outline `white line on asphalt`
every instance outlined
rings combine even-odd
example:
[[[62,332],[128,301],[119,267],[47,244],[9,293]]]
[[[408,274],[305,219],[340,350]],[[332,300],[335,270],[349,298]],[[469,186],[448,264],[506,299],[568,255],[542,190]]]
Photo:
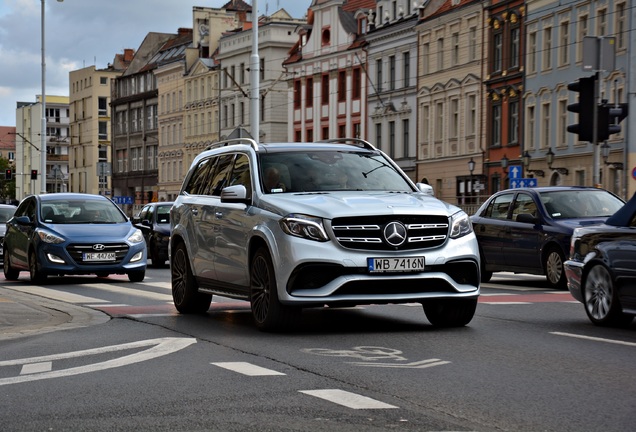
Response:
[[[245,362],[214,362],[210,364],[249,376],[265,376],[282,375],[286,374],[279,372],[269,369],[265,368]]]
[[[480,302],[480,304],[499,305],[524,305],[533,304],[530,302]]]
[[[48,372],[52,370],[52,361],[43,362],[28,364],[23,365],[21,370],[20,375],[24,375],[37,373]]]
[[[491,296],[516,296],[520,294],[512,293],[480,293],[480,296],[484,297]]]
[[[178,315],[178,311],[177,313],[176,309],[174,313],[166,313],[146,314],[129,314],[126,316],[139,319],[153,317],[166,317]]]
[[[368,397],[345,391],[336,389],[327,389],[323,390],[302,390],[299,392],[316,397],[341,405],[354,409],[380,409],[399,408],[397,407]]]
[[[99,283],[94,284],[90,284],[88,288],[95,289],[104,290],[121,294],[130,295],[147,298],[155,300],[160,300],[165,301],[172,300],[172,295],[158,293],[136,289],[131,288],[127,288],[111,284]]]
[[[87,307],[100,308],[110,308],[123,307],[127,307],[131,305],[127,304],[112,304],[108,303],[110,304],[94,304],[96,305],[89,304],[83,305]]]
[[[588,336],[568,333],[558,332],[549,332],[552,334],[562,336],[582,339],[601,342],[616,344],[628,346],[636,347],[636,343],[624,341],[608,339]]]

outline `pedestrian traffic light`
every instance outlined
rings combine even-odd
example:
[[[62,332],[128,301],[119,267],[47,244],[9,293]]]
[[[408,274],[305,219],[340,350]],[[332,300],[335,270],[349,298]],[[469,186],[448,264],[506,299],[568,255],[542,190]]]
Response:
[[[596,80],[596,76],[584,77],[568,84],[568,90],[579,93],[578,98],[578,102],[567,106],[567,110],[578,114],[578,124],[567,125],[567,131],[579,135],[579,141],[584,141],[593,142],[594,115],[594,111],[597,105],[594,97]]]
[[[628,114],[628,105],[627,103],[620,104],[604,104],[599,106],[598,121],[598,142],[607,140],[611,134],[620,133],[621,129],[620,123]]]
[[[31,180],[37,180],[38,172],[37,170],[31,170]]]
[[[12,178],[12,170],[10,169],[6,169],[5,172],[5,179],[7,180],[11,180]]]

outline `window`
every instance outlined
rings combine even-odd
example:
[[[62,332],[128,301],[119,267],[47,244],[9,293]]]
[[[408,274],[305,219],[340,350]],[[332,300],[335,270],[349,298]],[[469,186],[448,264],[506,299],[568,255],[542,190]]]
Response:
[[[491,147],[501,147],[501,121],[502,109],[501,105],[497,104],[492,106],[491,127]]]
[[[324,140],[329,139],[329,128],[330,127],[326,126],[322,128],[322,139]]]
[[[261,81],[265,80],[265,58],[263,57],[261,57],[260,62],[260,71],[259,69],[260,75],[260,79]]]
[[[104,85],[108,84],[108,79],[109,78],[101,76],[103,77],[100,77],[100,85]]]
[[[108,135],[107,130],[108,132],[108,123],[105,121],[99,121],[98,124],[98,139],[101,140],[106,140],[108,139]]]
[[[403,87],[408,87],[410,84],[410,52],[407,52],[403,53]]]
[[[453,139],[457,139],[459,134],[459,99],[451,99],[450,104],[450,125],[449,138]]]
[[[98,100],[98,115],[101,116],[107,116],[108,114],[108,107],[107,98],[105,97],[99,97]]]
[[[338,101],[341,102],[346,101],[346,73],[345,71],[341,71],[339,72],[338,73]]]
[[[293,93],[294,107],[295,109],[299,109],[301,106],[301,82],[299,79],[294,81],[294,95]]]
[[[509,144],[517,144],[519,141],[519,101],[514,100],[509,102],[509,135],[508,140]]]
[[[242,63],[240,65],[240,84],[244,84],[245,82],[245,65],[246,64]]]
[[[584,38],[588,33],[588,15],[580,15],[578,20],[577,39],[577,62],[581,62],[583,59],[583,42]]]
[[[382,59],[377,59],[376,62],[376,90],[378,93],[382,91]]]
[[[537,73],[537,35],[536,31],[534,31],[529,33],[527,46],[528,48],[528,60],[527,64],[528,68],[528,73]]]
[[[561,22],[560,29],[559,54],[559,66],[566,66],[569,62],[569,27],[569,22]]]
[[[626,36],[627,32],[626,15],[626,6],[624,2],[622,3],[617,3],[615,6],[615,17],[616,21],[615,25],[616,47],[618,50],[622,50],[626,48]]]
[[[353,70],[353,75],[352,80],[353,78],[352,91],[352,98],[355,99],[360,99],[362,88],[361,90],[362,85],[361,78],[361,70],[360,68],[356,68],[354,69]]]
[[[389,90],[395,90],[396,86],[395,85],[396,73],[395,66],[396,68],[395,56],[391,55],[393,56],[389,56]]]
[[[444,109],[443,102],[436,102],[436,111],[435,116],[436,114],[435,133],[435,141],[439,141],[443,140],[444,136],[443,132],[444,120]]]
[[[313,78],[310,77],[306,79],[305,95],[306,99],[305,104],[306,107],[312,107],[313,105]]]
[[[607,11],[604,9],[600,9],[598,10],[597,11],[597,36],[606,36],[607,28]]]
[[[389,155],[391,158],[395,158],[395,122],[391,120],[388,124],[389,130]]]
[[[503,40],[503,36],[501,32],[499,32],[493,35],[493,48],[492,71],[497,72],[502,70],[502,58]]]
[[[469,30],[469,49],[468,51],[469,61],[473,61],[477,59],[477,48],[478,44],[477,37],[477,28],[472,26]]]
[[[409,132],[410,134],[409,125],[409,119],[404,119],[403,121],[402,119],[403,147],[403,157],[408,158],[410,154],[409,147],[410,149],[410,137]]]
[[[550,113],[550,103],[544,103],[542,106],[542,128],[541,143],[541,148],[547,148],[550,143],[550,126],[551,122]]]
[[[321,37],[322,45],[325,46],[326,46],[330,44],[330,29],[328,28],[324,28],[322,31],[322,39]]]
[[[321,101],[323,105],[325,105],[329,103],[329,75],[327,74],[323,74],[322,76],[321,89]]]
[[[440,37],[437,41],[437,70],[440,71],[444,68],[444,39]]]
[[[543,34],[543,55],[542,70],[552,69],[551,59],[552,53],[552,29],[553,28],[549,27],[544,29]]]
[[[430,71],[429,67],[429,63],[430,47],[428,43],[426,43],[422,45],[422,57],[421,55],[422,63],[422,70],[423,74],[428,74]]]
[[[558,122],[557,131],[558,135],[557,140],[557,146],[565,146],[567,143],[567,100],[558,100]]]
[[[476,132],[477,116],[476,108],[477,110],[476,102],[477,100],[476,95],[472,94],[467,97],[467,111],[466,134],[469,136],[474,136]]]
[[[375,143],[378,147],[382,148],[382,124],[380,123],[376,123],[375,126]]]
[[[459,33],[456,32],[452,34],[452,49],[451,62],[451,66],[455,66],[459,64]]]
[[[520,28],[513,28],[510,32],[510,61],[509,68],[515,68],[519,67],[520,45]]]

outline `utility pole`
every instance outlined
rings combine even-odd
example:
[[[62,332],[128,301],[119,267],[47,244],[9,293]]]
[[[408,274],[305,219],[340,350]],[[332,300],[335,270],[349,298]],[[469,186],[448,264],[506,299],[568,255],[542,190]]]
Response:
[[[260,87],[259,83],[260,65],[260,61],[258,51],[258,33],[259,29],[258,10],[258,0],[252,0],[252,53],[250,59],[250,112],[251,134],[253,139],[259,144],[260,127],[259,123],[260,115]]]

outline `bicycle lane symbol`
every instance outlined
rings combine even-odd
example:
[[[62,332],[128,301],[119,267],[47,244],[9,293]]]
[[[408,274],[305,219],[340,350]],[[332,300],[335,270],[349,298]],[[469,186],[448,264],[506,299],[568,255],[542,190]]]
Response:
[[[308,348],[300,350],[308,354],[333,357],[346,357],[358,359],[363,361],[351,361],[345,362],[356,366],[371,367],[394,368],[425,368],[447,364],[452,362],[434,358],[407,363],[408,359],[402,356],[403,352],[399,350],[390,348],[369,346],[358,346],[348,350],[336,350],[324,348]]]

